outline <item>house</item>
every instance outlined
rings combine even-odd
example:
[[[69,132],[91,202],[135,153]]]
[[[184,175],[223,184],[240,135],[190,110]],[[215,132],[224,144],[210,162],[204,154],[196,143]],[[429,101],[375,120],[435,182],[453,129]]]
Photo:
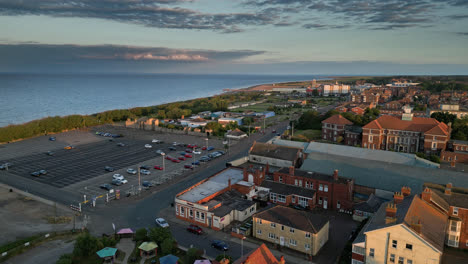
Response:
[[[233,264],[284,264],[286,263],[284,258],[282,255],[279,261],[277,259],[268,248],[264,243],[261,246],[233,262]]]
[[[243,117],[221,117],[223,118],[219,118],[218,121],[219,124],[223,124],[224,125],[229,124],[233,122],[240,126],[241,125],[243,124]]]
[[[212,121],[201,118],[191,118],[187,119],[180,119],[179,121],[182,126],[194,128],[197,127],[202,127],[206,126],[209,122],[213,122]]]
[[[302,163],[303,154],[301,148],[288,147],[265,143],[255,142],[252,146],[249,151],[249,161],[251,162],[279,167],[291,167],[289,166],[299,167]]]
[[[463,249],[468,249],[468,188],[454,188],[451,183],[445,185],[426,183],[424,191],[421,195],[422,199],[429,203],[442,212],[449,218],[446,231],[446,245],[452,247]]]
[[[385,200],[379,197],[378,197],[372,193],[367,200],[356,204],[353,207],[353,220],[358,221],[362,221],[371,217],[375,214],[380,207],[381,205]],[[407,188],[409,187],[405,187],[403,188]]]
[[[442,256],[444,245],[446,225],[448,217],[440,211],[436,209],[420,197],[406,193],[396,192],[393,201],[384,203],[375,214],[363,228],[352,244],[352,263],[356,264],[365,263],[401,263],[405,264],[422,263],[440,263]]]
[[[452,140],[448,142],[447,149],[441,152],[441,160],[452,164],[450,165],[454,167],[456,163],[461,163],[468,164],[468,141],[454,140]]]
[[[239,129],[235,129],[235,130],[230,131],[225,134],[225,137],[228,138],[238,140],[248,137],[248,135],[244,132]]]
[[[310,209],[315,208],[316,204],[316,193],[313,189],[308,189],[292,185],[289,185],[268,180],[264,180],[260,186],[265,189],[268,193],[269,197],[269,201],[273,203],[286,206],[293,205],[298,205],[304,208],[308,208]]]
[[[329,233],[329,220],[324,216],[319,214],[315,214],[309,211],[304,211],[282,206],[276,206],[258,213],[253,216],[253,236],[259,239],[285,247],[313,256],[317,254],[324,244],[328,241]]]
[[[361,145],[362,133],[362,127],[354,125],[346,125],[345,128],[344,144],[350,146],[359,146]]]
[[[444,123],[432,118],[413,117],[410,106],[403,109],[405,112],[401,119],[392,116],[384,115],[372,121],[363,127],[362,142],[364,148],[387,150],[393,150],[399,152],[407,152],[412,153],[424,151],[427,154],[438,154],[445,149],[447,143],[450,138],[450,128]]]
[[[327,140],[335,142],[340,142],[340,140],[344,140],[345,134],[345,126],[348,125],[353,125],[353,123],[342,116],[338,114],[330,117],[322,121],[322,139]]]
[[[175,213],[177,218],[199,225],[217,230],[221,230],[235,220],[242,221],[251,216],[256,212],[256,203],[244,198],[248,193],[241,193],[246,190],[249,192],[253,189],[253,176],[244,169],[233,167],[229,167],[177,194],[175,198]],[[265,167],[263,171],[256,173],[257,177],[265,177]],[[244,181],[245,178],[252,180],[252,182]]]
[[[314,207],[316,206],[324,209],[343,210],[347,210],[351,211],[353,204],[353,200],[354,180],[339,176],[337,170],[331,175],[297,169],[292,166],[288,168],[283,168],[273,173],[273,181],[280,184],[297,187],[304,191],[300,192],[291,190],[292,198],[291,203],[300,205],[304,207]],[[310,201],[310,199],[315,199],[315,201]]]

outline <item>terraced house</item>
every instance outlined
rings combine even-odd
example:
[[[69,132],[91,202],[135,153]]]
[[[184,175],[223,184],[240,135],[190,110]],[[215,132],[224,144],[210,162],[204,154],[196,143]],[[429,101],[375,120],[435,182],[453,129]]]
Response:
[[[306,254],[310,256],[315,256],[328,240],[329,234],[329,221],[325,216],[313,213],[309,211],[304,211],[282,206],[276,206],[258,213],[253,216],[253,236],[259,239],[298,251]]]

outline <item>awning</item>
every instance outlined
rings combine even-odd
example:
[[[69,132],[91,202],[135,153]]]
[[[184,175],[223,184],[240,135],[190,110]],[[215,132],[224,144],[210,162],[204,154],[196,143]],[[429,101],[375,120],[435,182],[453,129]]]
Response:
[[[101,251],[96,252],[100,258],[104,258],[111,257],[115,255],[117,251],[117,248],[113,248],[107,247],[106,248],[99,250]]]
[[[177,263],[179,259],[180,258],[171,254],[160,258],[159,260],[160,264],[177,264]]]
[[[143,242],[138,248],[146,252],[153,250],[156,248],[158,248],[157,244],[154,242]]]
[[[121,229],[116,233],[119,234],[133,234],[134,232],[132,229],[128,228],[123,228],[125,229]]]

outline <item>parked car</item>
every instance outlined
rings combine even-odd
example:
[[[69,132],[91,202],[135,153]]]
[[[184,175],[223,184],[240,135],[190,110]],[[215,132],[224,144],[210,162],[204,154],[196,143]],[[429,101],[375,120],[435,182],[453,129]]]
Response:
[[[157,225],[163,228],[168,228],[169,226],[169,225],[166,221],[165,219],[161,218],[156,218],[155,221]]]
[[[176,159],[172,159],[171,161],[175,163],[180,163],[180,160]]]
[[[174,159],[170,156],[168,155],[164,158],[167,160],[171,160]]]
[[[187,153],[185,152],[180,152],[179,154],[182,156],[183,156]]]
[[[105,171],[112,172],[114,171],[114,168],[109,166],[106,166],[105,169]]]
[[[150,171],[145,169],[141,169],[140,172],[141,174],[145,175],[149,175],[152,173]]]
[[[225,152],[220,150],[216,152],[220,153],[221,155],[225,155]]]
[[[111,177],[113,177],[113,179],[122,180],[124,179],[124,176],[120,174],[115,174]]]
[[[52,141],[56,141],[56,138],[54,137],[49,137],[49,140]]]
[[[193,169],[193,166],[190,164],[186,164],[185,163],[184,168],[189,169]]]
[[[118,145],[116,146],[124,147],[125,145],[126,144],[120,142],[116,144]]]
[[[202,156],[200,159],[201,162],[206,162],[211,160],[211,158],[207,156]]]
[[[145,144],[144,147],[150,149],[148,148],[152,148],[152,145],[148,144]]]
[[[191,163],[193,164],[191,165],[198,165],[196,166],[200,165],[200,161],[195,161]]]
[[[39,170],[39,173],[42,175],[46,175],[47,173],[47,171],[45,170]]]
[[[159,170],[163,170],[164,168],[162,166],[156,165],[155,164],[154,169]]]
[[[32,172],[31,175],[32,176],[38,177],[42,174],[38,171],[34,171],[36,172]]]
[[[111,183],[113,185],[119,186],[123,184],[122,183],[121,181],[117,179],[113,179]]]
[[[99,188],[107,190],[108,191],[112,189],[112,186],[109,184],[103,184],[99,186],[101,187]]]
[[[172,143],[173,146],[176,146],[180,143],[175,142]]]
[[[201,148],[203,149],[201,150],[207,150],[207,147],[205,146]]]
[[[192,155],[188,154],[185,154],[184,157],[188,158],[192,158]]]
[[[54,152],[50,151],[49,151],[45,153],[49,156],[53,156],[54,154]]]
[[[136,170],[132,168],[128,168],[127,171],[127,173],[135,175],[136,173],[137,175],[137,171]]]
[[[185,152],[188,153],[192,153],[194,152],[190,149],[186,149]]]
[[[272,133],[276,133],[276,130],[272,130]]]
[[[152,139],[152,143],[159,143],[159,140],[155,139]]]
[[[276,133],[276,136],[281,136],[281,134],[280,133]]]
[[[192,224],[188,226],[187,231],[188,231],[192,233],[198,234],[199,235],[203,233],[202,227],[201,229],[200,227],[196,225],[192,225]]]
[[[74,149],[74,146],[70,145],[66,146],[65,145],[64,149],[69,150]]]
[[[161,155],[165,152],[163,150],[159,149],[155,151],[157,152],[156,153]]]
[[[178,159],[184,161],[187,159],[183,156],[179,156]]]
[[[150,170],[150,166],[146,165],[142,165],[138,168],[146,170]]]
[[[193,154],[201,154],[201,151],[193,151]]]
[[[6,170],[7,168],[11,168],[12,166],[12,164],[8,162],[5,163],[0,165],[0,170]]]
[[[128,183],[128,180],[124,179],[122,180],[120,180],[122,184],[124,184]]]
[[[147,181],[143,181],[142,184],[143,187],[148,188],[152,187],[153,186],[151,182]]]
[[[213,240],[215,241],[212,241],[211,245],[212,247],[220,250],[227,251],[229,248],[228,244],[223,241],[217,240]]]
[[[207,151],[215,150],[214,149],[214,147],[213,146],[209,146],[207,149]]]
[[[172,151],[178,150],[174,147],[169,147],[168,149]]]

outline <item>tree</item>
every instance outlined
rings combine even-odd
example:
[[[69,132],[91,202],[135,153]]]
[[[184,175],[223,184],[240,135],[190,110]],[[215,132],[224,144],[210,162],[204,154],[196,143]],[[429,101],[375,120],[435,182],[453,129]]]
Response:
[[[169,229],[160,227],[154,227],[156,228],[151,228],[148,236],[151,240],[159,244],[160,245],[164,240],[168,238],[172,238],[172,235]]]
[[[135,241],[143,241],[147,240],[148,236],[147,238],[147,233],[148,233],[146,229],[147,228],[141,228],[137,230],[136,229],[135,236]]]
[[[162,243],[161,244],[161,250],[163,255],[165,255],[172,254],[174,250],[176,242],[172,237],[170,237],[165,239],[164,239]]]
[[[233,258],[231,256],[222,254],[220,255],[218,255],[215,260],[218,261],[220,261],[224,259],[228,259],[229,261],[229,263],[233,263]]]
[[[305,130],[306,129],[321,129],[321,120],[317,111],[311,110],[302,114],[297,123],[297,128]]]
[[[72,254],[65,254],[61,256],[60,256],[59,260],[55,263],[58,264],[72,264],[72,256],[73,258]]]
[[[444,112],[435,112],[431,114],[431,118],[434,118],[440,122],[444,122],[446,124],[452,123],[453,124],[457,118],[457,116],[456,115]]]
[[[255,120],[251,117],[244,117],[243,122],[243,124],[249,126],[247,125],[251,125],[254,121]]]
[[[314,89],[313,91],[312,89],[312,96],[316,97],[319,96],[319,92],[318,89]]]
[[[198,259],[200,259],[203,254],[203,251],[197,248],[189,248],[187,252],[187,263],[193,263]]]
[[[92,254],[95,254],[97,250],[99,250],[100,247],[98,239],[92,236],[88,233],[84,233],[84,234],[79,235],[76,240],[74,249],[73,254],[76,256],[88,256]]]

